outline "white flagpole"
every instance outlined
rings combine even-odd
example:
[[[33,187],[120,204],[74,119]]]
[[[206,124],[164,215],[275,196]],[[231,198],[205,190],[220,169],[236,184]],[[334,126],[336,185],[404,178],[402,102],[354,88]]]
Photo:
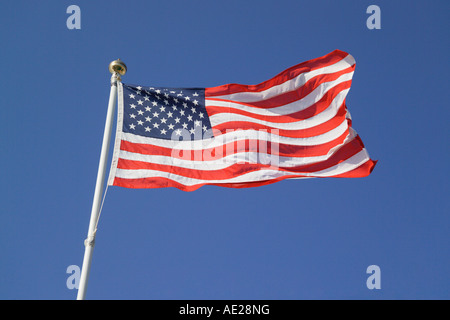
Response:
[[[111,137],[117,94],[117,82],[121,80],[120,75],[124,75],[127,70],[126,65],[119,59],[110,63],[109,70],[112,74],[111,79],[111,88],[104,132],[98,171],[94,196],[91,213],[89,228],[87,238],[84,243],[85,245],[85,251],[77,296],[77,300],[84,300],[85,298],[87,285],[91,264],[97,226],[100,210],[101,202],[104,186],[105,176],[107,165],[108,155]]]

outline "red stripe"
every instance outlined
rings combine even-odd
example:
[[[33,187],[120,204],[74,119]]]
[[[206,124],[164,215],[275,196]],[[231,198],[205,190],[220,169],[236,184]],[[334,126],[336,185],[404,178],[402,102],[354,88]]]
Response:
[[[337,113],[334,117],[327,121],[319,125],[310,128],[294,130],[280,129],[273,128],[266,125],[256,123],[239,121],[235,121],[223,123],[219,125],[214,126],[213,130],[214,129],[221,131],[223,133],[227,132],[227,130],[247,130],[251,129],[256,130],[269,130],[277,129],[277,135],[286,137],[301,138],[313,137],[319,135],[326,133],[331,130],[336,128],[346,119],[347,110],[344,103],[339,109]]]
[[[342,71],[331,74],[319,75],[309,80],[307,83],[293,91],[288,91],[268,99],[257,101],[244,103],[237,100],[230,100],[217,98],[210,98],[206,97],[206,106],[213,105],[215,101],[226,101],[235,102],[253,107],[256,107],[264,109],[274,108],[294,102],[304,98],[322,84],[328,82],[334,81],[342,75],[350,72],[354,70],[354,65]],[[326,94],[331,93],[335,95],[343,90],[351,87],[352,79],[342,82],[328,90]]]
[[[238,114],[261,120],[272,122],[283,123],[293,122],[307,119],[320,113],[326,110],[339,93],[346,89],[350,88],[351,81],[347,81],[342,83],[341,83],[325,93],[320,100],[305,109],[286,115],[276,115],[276,110],[273,116],[262,115],[256,114],[236,108],[230,107],[224,107],[214,106],[212,101],[208,101],[206,108],[207,112],[210,117],[216,114],[224,113],[226,114],[230,114],[230,121],[232,121],[232,114]],[[249,104],[243,103],[241,104],[252,106]]]
[[[302,73],[308,72],[331,65],[345,58],[349,54],[339,50],[335,50],[327,55],[301,63],[286,70],[280,73],[273,78],[256,85],[228,84],[205,89],[205,96],[210,97],[249,91],[250,92],[258,92],[263,91],[269,88],[283,83],[297,76]]]
[[[329,168],[345,161],[355,155],[362,150],[363,150],[364,146],[359,136],[357,136],[352,140],[344,145],[340,148],[328,159],[320,162],[307,165],[299,166],[290,169],[289,171],[296,172],[307,172],[312,173],[321,171]]]
[[[158,155],[170,157],[174,157],[180,159],[192,159],[199,160],[206,157],[207,160],[219,159],[223,156],[227,155],[227,150],[232,150],[233,153],[240,152],[246,152],[259,151],[257,150],[249,149],[253,146],[259,146],[259,140],[249,139],[245,139],[245,147],[243,142],[238,143],[233,141],[229,142],[222,146],[213,148],[206,148],[202,150],[186,150],[174,149],[144,144],[134,143],[122,140],[120,150],[147,155]],[[278,155],[289,157],[309,157],[326,155],[334,147],[343,143],[349,133],[349,128],[342,135],[331,141],[323,144],[310,146],[302,146],[283,144],[278,144]],[[267,153],[272,153],[271,142],[262,141],[263,145],[267,145]],[[210,154],[212,159],[207,159]],[[237,146],[241,149],[236,150]]]
[[[234,183],[225,183],[221,184],[217,183],[203,183],[190,186],[187,186],[170,179],[158,177],[135,179],[128,179],[115,177],[113,184],[115,186],[130,188],[157,188],[172,187],[177,188],[183,191],[194,191],[205,185],[209,185],[232,188],[246,188],[266,185],[278,182],[287,179],[305,177],[307,177],[303,175],[294,174],[275,178],[270,180],[250,182]],[[368,176],[372,171],[377,161],[369,160],[362,165],[355,169],[337,176],[333,176],[333,178],[359,178]]]
[[[228,179],[252,172],[273,167],[260,163],[240,163],[233,164],[225,168],[216,170],[206,170],[185,168],[174,163],[164,164],[159,164],[133,160],[119,159],[117,167],[120,169],[133,170],[145,169],[171,173],[177,175],[190,178],[204,180],[223,180]],[[327,169],[347,160],[362,150],[361,140],[357,138],[346,144],[328,159],[314,164],[302,165],[294,167],[281,167],[277,168],[279,171],[297,173],[312,173]]]
[[[334,178],[359,178],[369,176],[370,174],[373,170],[377,162],[378,161],[371,160],[371,159],[366,162],[360,166],[352,170],[339,175],[331,176]]]
[[[297,176],[287,176],[285,177],[280,177],[272,180],[260,181],[256,182],[238,183],[211,184],[205,183],[190,186],[186,186],[170,179],[157,177],[153,178],[132,179],[128,179],[115,177],[113,184],[115,186],[130,188],[157,188],[172,187],[177,188],[183,191],[194,191],[205,185],[209,185],[232,188],[245,188],[261,186],[270,184],[286,179],[295,177]]]
[[[225,168],[217,170],[201,170],[191,169],[169,164],[167,165],[120,159],[118,163],[118,169],[129,169],[134,170],[143,169],[154,170],[164,172],[169,172],[173,174],[189,178],[203,180],[224,180],[239,176],[266,168],[270,168],[270,166],[268,165],[248,163],[244,164],[233,164]]]

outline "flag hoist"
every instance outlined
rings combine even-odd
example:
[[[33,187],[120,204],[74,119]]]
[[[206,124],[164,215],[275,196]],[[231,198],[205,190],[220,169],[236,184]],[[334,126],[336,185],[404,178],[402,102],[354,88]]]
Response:
[[[111,79],[111,87],[108,107],[100,158],[95,189],[89,226],[87,238],[84,243],[85,245],[85,251],[77,296],[77,300],[84,300],[85,298],[87,285],[91,264],[96,232],[101,206],[101,202],[104,191],[104,185],[111,135],[115,110],[115,106],[117,98],[117,86],[121,78],[120,76],[125,74],[127,70],[126,65],[119,59],[110,63],[109,70],[112,74]]]

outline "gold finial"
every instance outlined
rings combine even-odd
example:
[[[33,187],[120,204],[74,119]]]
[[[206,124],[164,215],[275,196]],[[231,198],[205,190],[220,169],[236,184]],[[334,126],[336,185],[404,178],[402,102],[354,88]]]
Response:
[[[109,70],[112,74],[117,73],[121,75],[123,75],[126,73],[127,69],[127,68],[124,62],[119,59],[118,59],[114,61],[112,61],[109,65]]]

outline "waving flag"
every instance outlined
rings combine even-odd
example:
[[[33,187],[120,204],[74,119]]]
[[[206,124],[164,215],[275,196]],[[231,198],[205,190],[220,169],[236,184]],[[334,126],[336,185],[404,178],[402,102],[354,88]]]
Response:
[[[185,191],[195,190],[204,185],[213,185],[237,188],[259,186],[286,179],[320,177],[365,177],[371,173],[376,163],[371,159],[360,138],[352,127],[350,115],[344,102],[350,88],[355,66],[354,58],[345,52],[337,50],[325,56],[302,63],[288,69],[271,79],[256,85],[229,84],[210,88],[166,88],[128,85],[118,82],[118,121],[114,151],[108,184],[131,188],[150,188],[175,187]]]

